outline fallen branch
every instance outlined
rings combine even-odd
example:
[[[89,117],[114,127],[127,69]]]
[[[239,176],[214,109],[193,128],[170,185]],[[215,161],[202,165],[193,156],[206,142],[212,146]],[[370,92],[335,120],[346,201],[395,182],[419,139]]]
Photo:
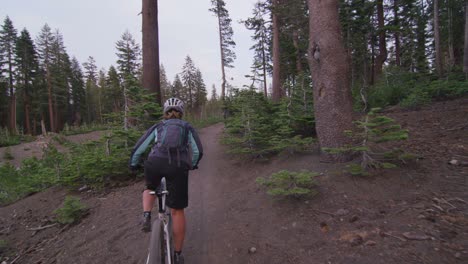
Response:
[[[405,242],[408,241],[404,238],[397,236],[391,234],[386,232],[382,232],[383,235],[392,237],[400,240],[401,241]]]
[[[449,201],[458,201],[464,203],[464,204],[468,204],[465,200],[464,200],[460,198],[457,197],[453,198],[447,200]]]
[[[460,126],[445,130],[448,131],[461,130],[466,128],[468,127],[468,123],[464,124],[463,124]]]
[[[10,264],[13,264],[22,256],[20,255],[18,256],[14,259],[13,260]]]
[[[336,215],[332,213],[328,212],[315,209],[311,209],[314,211],[320,213],[329,215],[335,217]]]
[[[57,224],[58,223],[53,223],[55,224],[52,224],[44,226],[33,228],[29,228],[26,230],[33,231],[38,231],[52,227],[56,226]]]

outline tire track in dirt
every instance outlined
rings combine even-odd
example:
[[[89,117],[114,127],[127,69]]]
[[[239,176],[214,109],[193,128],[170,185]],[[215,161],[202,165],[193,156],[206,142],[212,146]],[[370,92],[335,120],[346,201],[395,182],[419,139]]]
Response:
[[[204,149],[204,156],[199,169],[190,173],[189,180],[189,206],[186,211],[187,223],[187,233],[184,251],[187,263],[195,264],[200,263],[225,263],[225,258],[222,253],[223,240],[221,228],[227,210],[222,194],[229,190],[229,181],[228,183],[227,172],[232,171],[232,165],[226,160],[222,158],[225,154],[219,143],[220,136],[223,129],[223,124],[218,124],[208,129],[202,130],[200,134]]]

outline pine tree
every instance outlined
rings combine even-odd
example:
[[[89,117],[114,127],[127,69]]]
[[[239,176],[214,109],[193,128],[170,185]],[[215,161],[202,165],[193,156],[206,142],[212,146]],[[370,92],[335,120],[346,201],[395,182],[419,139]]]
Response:
[[[82,70],[80,64],[74,56],[71,62],[71,73],[70,80],[71,96],[72,108],[71,119],[71,123],[75,126],[80,126],[82,122],[83,118],[83,114],[86,113],[86,93],[84,79]]]
[[[212,6],[209,10],[215,14],[218,19],[218,23],[220,44],[221,61],[222,79],[221,89],[222,89],[221,97],[223,101],[225,100],[226,86],[227,85],[225,69],[234,67],[233,63],[236,58],[236,56],[233,50],[235,48],[236,44],[233,39],[233,35],[234,33],[231,24],[232,21],[230,17],[224,0],[211,0]]]
[[[94,121],[98,113],[98,107],[95,100],[99,95],[99,90],[97,82],[98,82],[98,75],[96,63],[93,57],[89,56],[87,62],[83,63],[84,71],[86,98],[87,113],[86,118],[87,123],[90,123]]]
[[[140,47],[136,42],[131,34],[127,31],[123,33],[121,39],[116,44],[117,52],[116,54],[118,58],[117,65],[118,72],[122,81],[123,88],[124,108],[124,129],[126,130],[130,127],[130,122],[135,123],[133,120],[130,120],[130,108],[135,102],[135,98],[133,98],[138,92],[139,83],[138,76],[140,74],[141,56],[141,51]]]
[[[160,80],[161,86],[162,100],[163,102],[169,98],[173,96],[172,93],[172,88],[167,76],[164,66],[161,63],[160,68]]]
[[[172,94],[173,96],[181,99],[182,100],[184,100],[185,89],[183,84],[180,78],[179,74],[176,74],[174,78],[172,89]]]
[[[70,103],[71,96],[70,92],[69,79],[71,75],[71,63],[70,58],[66,50],[61,32],[57,29],[54,33],[54,40],[51,51],[52,55],[51,68],[51,83],[53,87],[53,94],[54,120],[55,128],[54,132],[58,132],[63,129],[65,123],[70,122],[72,109]]]
[[[111,66],[107,74],[105,95],[106,100],[106,112],[113,112],[118,113],[123,110],[123,91],[122,87],[117,71],[114,66]]]
[[[16,72],[17,80],[17,93],[20,93],[22,98],[24,110],[24,126],[27,134],[32,135],[31,120],[32,98],[35,81],[38,71],[38,62],[35,47],[29,33],[26,29],[23,29],[17,41],[15,50],[16,54],[16,59],[15,63],[17,66]]]
[[[195,107],[195,95],[197,87],[197,69],[192,59],[188,55],[185,59],[185,62],[182,68],[181,78],[185,89],[181,94],[181,100],[185,101],[186,106],[189,110],[193,110]]]
[[[55,40],[55,39],[50,27],[46,23],[42,29],[36,41],[39,58],[40,66],[42,71],[45,75],[45,82],[47,89],[47,102],[49,118],[49,123],[50,131],[56,131],[56,126],[54,122],[53,94],[52,79],[51,67],[53,58],[52,50],[52,46]],[[44,117],[41,121],[45,122]]]
[[[200,114],[202,108],[205,104],[207,100],[207,95],[206,86],[203,79],[200,69],[197,69],[195,75],[195,86],[194,105],[195,113]]]
[[[140,47],[128,30],[123,33],[121,39],[116,44],[117,52],[116,54],[118,58],[117,63],[117,68],[122,79],[131,78],[136,78],[140,74],[141,58],[141,49]]]
[[[10,100],[9,101],[9,109],[10,113],[9,118],[9,128],[12,133],[17,133],[16,122],[16,110],[16,94],[14,85],[15,83],[14,77],[15,71],[15,49],[17,37],[17,32],[13,25],[13,23],[8,16],[5,19],[0,32],[0,51],[3,65],[5,69],[0,69],[6,71],[6,81],[7,81]]]
[[[271,71],[271,56],[269,46],[270,48],[271,30],[271,22],[265,19],[268,13],[267,4],[259,1],[254,5],[253,17],[249,18],[243,22],[246,28],[254,32],[252,38],[254,42],[253,46],[249,49],[254,50],[254,59],[252,67],[252,74],[250,77],[253,83],[253,87],[257,81],[261,80],[265,97],[268,96],[267,87],[267,72]]]

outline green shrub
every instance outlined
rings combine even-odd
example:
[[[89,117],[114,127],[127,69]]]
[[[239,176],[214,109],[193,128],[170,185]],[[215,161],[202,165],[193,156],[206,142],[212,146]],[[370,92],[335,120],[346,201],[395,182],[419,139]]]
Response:
[[[314,196],[317,192],[316,190],[312,189],[316,184],[313,178],[319,174],[308,171],[292,172],[283,170],[273,174],[267,178],[257,178],[256,181],[258,184],[267,188],[267,193],[273,196],[282,197],[292,197],[297,198],[307,196]]]
[[[420,90],[416,90],[410,94],[400,102],[400,106],[407,108],[416,108],[425,105],[429,104],[431,101],[431,97],[428,93],[428,92]]]
[[[8,146],[5,150],[4,155],[4,159],[7,160],[12,160],[16,158],[12,155],[11,150]]]
[[[353,175],[368,175],[370,169],[387,169],[396,167],[398,162],[404,162],[415,157],[397,148],[388,147],[383,143],[408,139],[408,131],[404,129],[391,118],[377,114],[380,109],[374,108],[366,115],[362,121],[356,121],[356,131],[345,131],[348,136],[352,137],[355,144],[346,146],[341,148],[323,148],[323,150],[332,154],[347,153],[351,153],[358,154],[360,158],[359,164],[354,164],[348,165],[348,172]]]
[[[308,136],[313,135],[314,118],[313,120],[312,104],[308,104],[308,110],[304,112],[304,104],[299,103],[295,104],[287,99],[278,104],[272,103],[261,93],[249,90],[243,90],[237,92],[233,98],[228,102],[229,117],[225,121],[226,124],[225,135],[222,142],[230,147],[228,153],[239,154],[244,157],[255,158],[266,158],[284,151],[292,152],[305,150],[314,140]]]
[[[0,261],[1,259],[1,258],[7,251],[9,249],[9,245],[7,241],[2,239],[0,239]]]
[[[77,197],[67,196],[64,201],[62,206],[54,211],[54,213],[56,216],[56,221],[61,224],[72,224],[77,223],[87,214],[88,210],[87,208]]]

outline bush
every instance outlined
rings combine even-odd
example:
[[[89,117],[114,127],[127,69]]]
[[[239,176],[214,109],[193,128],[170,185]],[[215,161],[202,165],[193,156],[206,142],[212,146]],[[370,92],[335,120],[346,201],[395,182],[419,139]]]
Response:
[[[286,100],[279,104],[275,104],[268,100],[263,94],[248,90],[245,90],[237,92],[228,105],[229,116],[226,121],[226,125],[225,136],[222,141],[230,147],[229,152],[251,158],[266,158],[284,151],[292,152],[305,150],[313,142],[313,138],[307,137],[313,130],[313,112],[304,111],[301,106],[302,111],[291,106],[291,102]],[[301,104],[292,104],[296,106]]]
[[[117,130],[111,132],[100,140],[81,144],[77,144],[67,143],[71,150],[66,153],[60,153],[51,144],[44,151],[43,159],[31,158],[23,160],[21,166],[17,169],[13,166],[8,164],[0,166],[0,204],[5,204],[13,202],[27,195],[55,185],[60,185],[70,187],[74,187],[87,185],[96,189],[100,189],[111,183],[115,183],[128,178],[129,175],[127,167],[131,149],[142,132],[135,130]]]
[[[87,214],[88,210],[87,208],[77,197],[67,196],[64,201],[62,207],[55,210],[54,213],[56,216],[56,221],[61,224],[72,224],[77,223]]]
[[[13,160],[15,157],[12,155],[11,150],[8,146],[5,150],[4,155],[4,159],[7,160]]]
[[[444,79],[439,79],[432,75],[405,72],[400,69],[388,67],[386,68],[382,77],[374,86],[369,89],[368,96],[368,104],[373,108],[399,104],[404,107],[408,107],[412,108],[421,106],[429,103],[434,100],[441,100],[458,98],[468,95],[468,82],[463,78],[457,75],[449,76]],[[355,91],[355,99],[361,100],[359,94]]]
[[[256,179],[257,183],[267,188],[267,193],[273,196],[282,197],[291,197],[298,198],[306,196],[314,196],[317,192],[316,190],[312,189],[315,185],[314,177],[318,175],[318,173],[308,171],[292,172],[283,170],[276,173],[274,173],[268,178],[262,178],[260,177]]]
[[[359,155],[360,159],[359,164],[354,164],[348,165],[348,172],[353,175],[368,175],[370,169],[387,169],[396,167],[398,162],[413,159],[413,156],[397,148],[389,148],[382,143],[408,139],[408,131],[404,129],[391,118],[377,114],[380,109],[374,108],[366,115],[362,121],[356,121],[356,131],[345,131],[348,136],[352,137],[355,144],[346,146],[341,148],[323,148],[323,150],[332,154],[347,153],[351,153]]]

